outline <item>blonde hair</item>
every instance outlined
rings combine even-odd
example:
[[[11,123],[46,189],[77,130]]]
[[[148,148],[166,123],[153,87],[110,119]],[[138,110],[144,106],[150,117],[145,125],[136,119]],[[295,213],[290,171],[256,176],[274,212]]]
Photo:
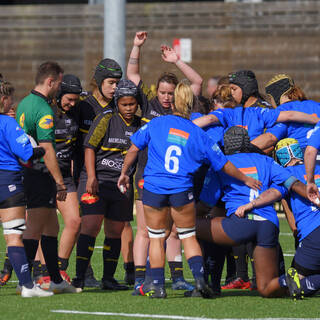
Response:
[[[179,82],[176,87],[174,93],[175,102],[173,115],[174,114],[175,114],[188,119],[190,118],[191,110],[192,112],[194,98],[193,97],[193,93],[190,86],[184,82]]]
[[[3,79],[2,74],[0,74],[0,98],[4,97],[8,97],[12,95],[14,92],[14,88],[11,83],[4,80]],[[3,105],[0,100],[0,112],[1,114],[4,113],[4,105]]]

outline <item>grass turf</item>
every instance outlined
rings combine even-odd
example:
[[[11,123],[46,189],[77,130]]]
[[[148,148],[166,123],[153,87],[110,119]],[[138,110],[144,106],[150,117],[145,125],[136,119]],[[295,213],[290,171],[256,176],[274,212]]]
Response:
[[[5,286],[0,288],[0,319],[12,320],[17,319],[33,320],[38,319],[56,319],[60,320],[73,319],[141,319],[141,317],[128,317],[117,315],[75,314],[53,313],[52,310],[67,310],[93,312],[137,314],[162,315],[214,318],[320,318],[319,297],[307,298],[301,301],[293,302],[290,298],[270,299],[261,298],[255,291],[243,290],[233,290],[223,291],[222,297],[211,300],[206,300],[199,298],[183,298],[183,291],[174,291],[170,289],[171,282],[167,280],[167,288],[168,298],[164,300],[153,300],[146,297],[137,297],[131,296],[131,291],[115,292],[103,291],[99,289],[86,289],[82,294],[71,294],[57,295],[47,298],[41,298],[23,299],[14,292],[18,282],[14,274],[9,283]],[[286,269],[290,266],[292,256],[288,256],[294,254],[294,241],[286,222],[281,219],[281,228],[280,241],[285,255]],[[102,278],[102,249],[96,247],[92,260],[92,264],[97,278]],[[75,256],[73,252],[68,272],[72,278],[75,273]],[[120,260],[115,278],[124,279],[124,272]],[[0,262],[2,267],[3,258],[5,253],[5,243],[1,236],[1,249]],[[191,273],[185,261],[185,278],[192,279]],[[100,233],[95,246],[103,246],[103,236]],[[166,272],[166,278],[170,278],[168,266]],[[147,315],[145,318],[150,319]]]

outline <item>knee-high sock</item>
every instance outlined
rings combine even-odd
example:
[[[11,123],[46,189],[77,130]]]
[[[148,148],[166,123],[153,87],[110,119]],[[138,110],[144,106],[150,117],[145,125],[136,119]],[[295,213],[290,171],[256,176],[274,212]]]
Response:
[[[121,238],[108,238],[106,237],[104,241],[103,256],[103,266],[104,264],[103,273],[103,279],[112,278],[113,278],[114,274],[116,270],[120,253],[121,249]]]
[[[247,255],[246,245],[244,244],[241,245],[233,247],[233,251],[235,260],[237,277],[240,277],[242,280],[247,281],[249,280],[248,277]]]
[[[29,288],[33,287],[29,266],[25,252],[25,251],[24,247],[9,246],[8,249],[8,255],[16,274],[19,280],[19,285],[21,286],[25,286]]]
[[[59,270],[58,263],[58,242],[57,237],[42,235],[41,238],[41,245],[43,253],[44,258],[46,262],[46,266],[51,279],[54,283],[60,283],[64,280],[61,277]]]
[[[39,240],[33,239],[23,239],[23,243],[24,245],[25,251],[29,265],[29,269],[32,270],[33,261],[34,261],[39,244]]]
[[[93,253],[96,238],[88,235],[82,234],[80,234],[77,242],[76,255],[76,277],[79,279],[84,279],[91,257]]]

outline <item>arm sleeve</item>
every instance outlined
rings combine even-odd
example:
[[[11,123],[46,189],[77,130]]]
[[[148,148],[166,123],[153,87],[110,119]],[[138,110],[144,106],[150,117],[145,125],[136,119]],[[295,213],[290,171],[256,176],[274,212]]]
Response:
[[[39,110],[36,115],[35,124],[36,122],[36,127],[37,141],[40,142],[55,142],[55,135],[54,120],[54,116],[53,111],[49,105],[45,105],[43,108],[39,109]]]
[[[133,134],[131,138],[131,142],[139,149],[142,150],[146,148],[150,140],[150,123],[148,124],[146,124],[142,127],[134,134]]]
[[[30,158],[33,154],[33,148],[29,139],[27,135],[19,126],[15,120],[10,118],[10,120],[7,124],[6,137],[10,148],[13,154],[25,161],[29,160]]]
[[[208,113],[211,114],[215,115],[218,119],[221,125],[226,128],[227,126],[228,128],[228,116],[227,118],[228,113],[228,109],[223,109],[225,110],[218,110]]]
[[[318,122],[314,128],[309,138],[308,139],[308,143],[307,141],[308,146],[311,146],[319,150],[320,148],[320,122]]]
[[[219,147],[212,139],[207,136],[205,136],[203,145],[205,149],[206,158],[210,163],[214,171],[219,171],[225,165],[228,160],[227,159]]]
[[[277,190],[281,193],[283,199],[285,197],[289,194],[288,188],[287,190],[284,186],[275,184],[274,182],[270,187],[271,188],[273,188]]]
[[[265,126],[266,128],[270,128],[275,125],[279,116],[280,112],[280,111],[276,109],[258,108],[262,110],[259,110]]]
[[[277,139],[278,141],[282,139],[287,137],[288,135],[288,125],[285,123],[277,123],[272,127],[266,130],[266,132],[273,134]]]
[[[107,111],[97,116],[92,124],[86,137],[84,143],[84,147],[90,148],[95,150],[99,147],[101,142],[105,135],[109,126],[110,119],[112,118],[113,114],[111,111]]]

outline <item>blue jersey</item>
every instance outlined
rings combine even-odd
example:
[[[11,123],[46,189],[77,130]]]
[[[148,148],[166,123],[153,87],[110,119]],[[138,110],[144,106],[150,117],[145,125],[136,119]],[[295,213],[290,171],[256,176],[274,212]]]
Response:
[[[224,141],[223,140],[225,128],[223,126],[214,124],[216,125],[211,125],[203,128],[204,131],[208,134],[210,138],[214,141],[221,147],[224,145]],[[200,113],[192,113],[190,118],[192,121],[204,115]]]
[[[239,153],[228,156],[227,157],[240,171],[249,176],[262,182],[261,190],[255,190],[251,189],[243,183],[222,172],[217,173],[221,179],[219,179],[224,195],[222,199],[226,204],[227,216],[229,216],[235,212],[238,207],[247,203],[258,197],[260,193],[270,188],[271,186],[284,184],[283,183],[292,175],[271,158],[266,156],[254,153],[246,154],[248,153]],[[270,221],[279,227],[279,222],[275,211],[272,204],[259,208],[254,208],[252,212]]]
[[[15,119],[10,117],[6,115],[0,115],[0,170],[20,171],[22,168],[17,159],[20,158],[24,161],[27,161],[33,154],[33,149],[29,139],[25,132],[21,128],[18,124]]]
[[[307,139],[312,132],[314,125],[310,124],[306,124],[294,122],[289,122],[285,123],[279,123],[266,131],[269,132],[275,136],[279,140],[286,138],[293,138],[297,140],[301,148],[305,149],[307,145]],[[277,109],[281,111],[298,111],[317,116],[320,118],[320,103],[310,100],[306,100],[304,101],[291,101],[280,105]]]
[[[312,131],[310,136],[308,137],[307,141],[307,145],[310,146],[311,146],[319,150],[320,148],[320,120],[316,125]]]
[[[222,126],[226,129],[233,126],[239,126],[245,128],[248,132],[251,141],[263,133],[265,128],[269,128],[273,126],[276,122],[279,116],[280,110],[275,109],[271,109],[256,107],[244,108],[240,106],[240,107],[222,109],[211,112],[211,114],[215,115],[219,120]]]
[[[33,149],[28,137],[18,124],[16,120],[6,115],[0,115],[0,203],[18,193],[23,192],[23,188],[21,166],[18,161],[18,157],[25,161],[27,161],[33,154]]]
[[[141,128],[131,137],[132,143],[141,150],[148,146],[148,161],[144,171],[144,188],[152,192],[162,194],[169,194],[183,192],[193,186],[193,173],[204,163],[210,164],[215,171],[220,170],[225,164],[228,161],[216,143],[210,139],[204,131],[189,120],[175,115],[168,115],[155,118]]]
[[[320,226],[320,212],[319,208],[315,206],[308,200],[302,197],[294,192],[290,192],[290,194],[286,196],[289,203],[290,203],[291,209],[295,218],[298,235],[300,241],[310,234],[314,230]],[[306,173],[305,168],[303,164],[300,165],[292,166],[286,168],[289,174],[293,175],[303,182],[306,182]],[[315,171],[315,182],[320,190],[320,166],[316,164]]]

